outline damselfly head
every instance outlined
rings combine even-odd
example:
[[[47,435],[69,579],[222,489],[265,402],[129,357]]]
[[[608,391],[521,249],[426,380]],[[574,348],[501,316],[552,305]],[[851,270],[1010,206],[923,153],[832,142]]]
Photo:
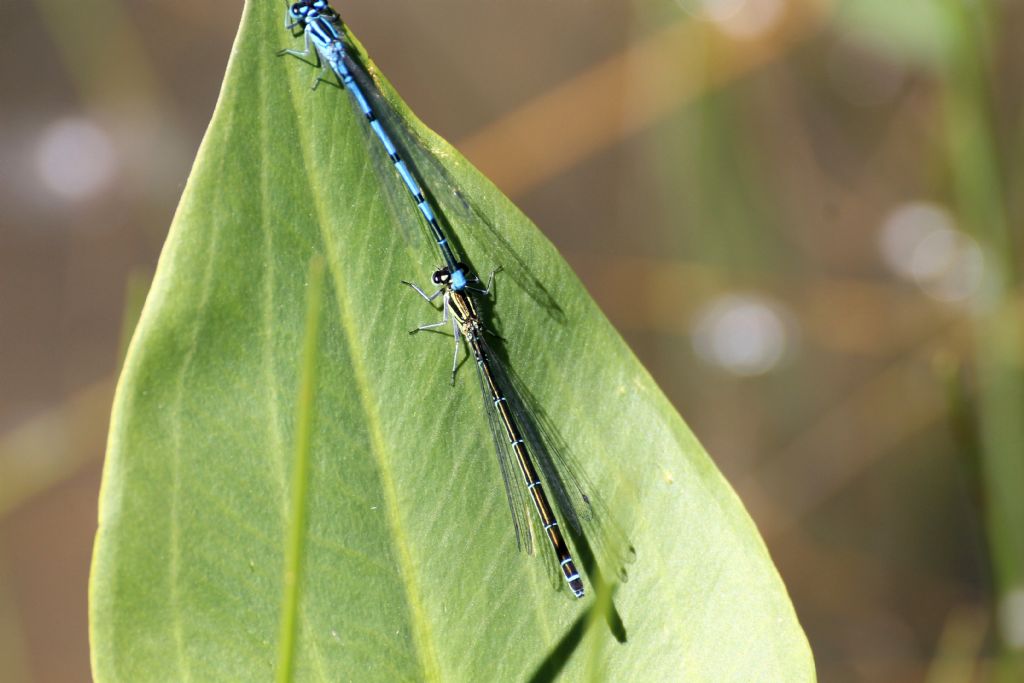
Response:
[[[447,286],[453,284],[453,272],[449,267],[445,266],[435,271],[432,276],[432,280],[436,285]],[[459,262],[456,266],[454,273],[462,273],[462,278],[458,280],[465,285],[465,277],[469,275],[469,270],[465,263]],[[456,288],[460,288],[460,285],[456,282]]]
[[[307,0],[306,1],[294,2],[289,9],[289,14],[293,19],[300,20],[305,19],[311,9]]]
[[[321,16],[327,17],[330,21],[340,22],[340,18],[336,11],[332,8],[326,0],[300,0],[292,6],[302,5],[305,9],[300,17],[295,18],[307,18],[312,19]]]

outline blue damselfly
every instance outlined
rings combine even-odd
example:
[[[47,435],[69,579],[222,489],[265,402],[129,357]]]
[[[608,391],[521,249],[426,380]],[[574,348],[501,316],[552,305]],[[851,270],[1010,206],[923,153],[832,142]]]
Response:
[[[304,50],[283,49],[279,54],[289,54],[303,59],[313,57],[322,70],[313,83],[313,89],[333,73],[350,95],[390,161],[407,194],[411,196],[440,251],[444,264],[431,277],[438,289],[430,294],[411,282],[405,282],[430,303],[442,298],[442,321],[419,326],[415,331],[439,329],[450,323],[455,342],[452,382],[458,365],[460,344],[463,338],[475,361],[489,423],[519,546],[532,553],[533,548],[527,497],[550,544],[564,581],[577,598],[584,596],[584,585],[547,494],[549,489],[557,502],[559,511],[574,530],[581,534],[580,520],[591,518],[590,501],[571,473],[561,473],[506,369],[486,339],[488,332],[475,298],[490,295],[493,273],[486,287],[456,254],[440,221],[439,212],[421,186],[414,172],[392,138],[402,132],[388,129],[384,113],[370,103],[383,100],[378,93],[368,90],[369,82],[346,43],[339,15],[323,0],[299,0],[286,8],[285,28],[303,30]],[[568,488],[562,477],[570,478]]]

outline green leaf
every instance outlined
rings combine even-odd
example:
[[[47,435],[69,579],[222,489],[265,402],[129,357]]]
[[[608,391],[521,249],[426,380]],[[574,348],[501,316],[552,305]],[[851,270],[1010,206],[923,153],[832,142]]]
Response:
[[[96,681],[267,681],[283,666],[298,680],[547,680],[562,672],[568,679],[798,681],[814,678],[811,655],[785,591],[751,520],[691,433],[548,241],[516,208],[458,154],[413,117],[381,78],[379,87],[425,148],[414,155],[423,174],[453,182],[461,199],[433,186],[463,253],[480,273],[502,265],[489,318],[503,335],[506,360],[565,443],[635,551],[628,582],[600,591],[587,573],[588,596],[580,602],[553,588],[545,560],[518,553],[472,363],[462,365],[455,386],[449,386],[452,338],[406,331],[439,315],[399,281],[429,282],[435,249],[404,229],[412,203],[398,204],[382,189],[378,149],[344,91],[330,87],[308,90],[316,69],[274,51],[301,43],[284,32],[278,3],[248,3],[220,100],[181,201],[118,386],[109,440],[90,593],[93,668]],[[309,264],[319,256],[326,264],[317,337],[306,340]],[[309,465],[292,483],[297,452]],[[315,364],[303,359],[303,345],[319,350]],[[613,575],[598,543],[597,564]]]

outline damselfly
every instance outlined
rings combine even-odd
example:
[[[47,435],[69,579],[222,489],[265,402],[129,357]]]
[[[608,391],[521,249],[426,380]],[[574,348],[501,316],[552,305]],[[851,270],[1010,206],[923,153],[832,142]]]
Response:
[[[315,57],[323,69],[313,82],[313,90],[332,71],[349,92],[373,131],[426,222],[448,268],[453,289],[460,290],[467,285],[465,274],[458,266],[459,262],[439,222],[435,211],[374,109],[353,73],[361,68],[352,61],[339,31],[340,17],[324,0],[303,0],[286,7],[285,27],[290,30],[302,27],[305,41],[303,50],[286,49],[279,51],[279,55],[287,54],[301,58]]]
[[[472,295],[489,295],[493,282],[493,272],[486,287],[480,287],[480,280],[461,262],[457,268],[467,274],[467,286],[455,290],[450,270],[446,266],[434,272],[432,280],[439,288],[429,295],[414,283],[405,282],[429,302],[442,298],[442,321],[419,326],[416,331],[435,329],[450,323],[455,341],[455,355],[453,363],[453,377],[458,364],[460,338],[465,338],[466,344],[475,359],[489,423],[503,476],[517,537],[531,550],[529,520],[521,507],[520,492],[513,479],[511,460],[515,460],[543,530],[548,539],[566,583],[577,598],[584,597],[584,586],[544,488],[544,484],[529,450],[543,447],[530,425],[521,403],[497,355],[493,353],[484,336],[488,333]],[[559,493],[564,491],[563,486],[547,460],[541,460],[548,484]],[[579,521],[576,513],[564,495],[563,510],[578,531]],[[583,504],[589,504],[588,498],[582,496]]]
[[[576,531],[580,531],[580,517],[588,518],[590,502],[573,480],[574,496],[568,493],[560,477],[572,475],[558,472],[509,375],[485,339],[487,330],[473,297],[489,295],[494,274],[486,287],[455,254],[433,207],[394,142],[380,115],[370,103],[375,93],[367,91],[360,84],[361,66],[353,60],[342,37],[339,15],[323,0],[302,0],[287,7],[284,26],[290,30],[302,27],[305,41],[304,50],[283,50],[278,54],[288,54],[301,58],[315,57],[323,69],[314,81],[313,88],[332,71],[350,94],[392,163],[406,190],[417,206],[441,252],[444,263],[431,277],[438,290],[429,294],[413,283],[405,282],[430,303],[442,297],[442,321],[420,326],[417,330],[436,329],[450,323],[455,340],[455,355],[452,372],[453,383],[459,357],[460,340],[464,339],[475,360],[485,403],[485,408],[503,478],[518,543],[532,554],[532,532],[524,498],[530,497],[540,525],[548,539],[559,567],[559,571],[575,597],[584,597],[584,586],[544,486],[548,486],[559,505],[560,511]]]

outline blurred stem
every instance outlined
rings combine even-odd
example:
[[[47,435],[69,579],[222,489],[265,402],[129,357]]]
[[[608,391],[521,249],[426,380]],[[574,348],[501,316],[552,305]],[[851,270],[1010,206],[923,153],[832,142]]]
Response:
[[[1024,680],[1024,614],[1015,613],[1011,606],[1019,601],[1006,599],[1024,590],[1024,433],[1024,328],[1015,301],[1016,281],[1014,244],[1010,230],[991,114],[987,55],[983,50],[990,42],[992,17],[990,3],[966,3],[962,0],[944,0],[949,30],[949,48],[944,74],[944,98],[947,140],[951,169],[962,226],[973,234],[985,251],[987,279],[975,307],[974,325],[982,479],[986,502],[986,521],[990,543],[1004,653],[999,664],[999,680]]]
[[[947,618],[936,651],[934,659],[929,667],[924,683],[962,683],[971,681],[976,679],[979,655],[983,646],[987,627],[987,616],[982,609],[972,606],[956,607]]]
[[[160,100],[160,89],[144,41],[130,20],[121,0],[91,0],[87,2],[68,2],[61,0],[34,0],[51,41],[50,45],[68,71],[83,103],[93,110],[107,110],[113,104],[123,106],[128,103],[155,111],[168,111]]]
[[[764,188],[772,188],[772,178],[764,173],[759,142],[753,138],[736,94],[727,89],[708,92],[691,106],[683,110],[670,127],[665,127],[659,137],[660,180],[664,196],[675,196],[683,186],[687,201],[671,203],[667,210],[677,213],[668,221],[669,225],[715,225],[715,230],[690,230],[672,235],[673,240],[681,237],[691,243],[681,248],[696,254],[701,262],[718,265],[728,273],[745,272],[784,271],[784,254],[779,250],[777,241],[767,237],[778,233],[777,204],[765,198]]]
[[[27,664],[28,658],[25,639],[22,632],[22,626],[15,599],[10,590],[11,582],[5,555],[0,554],[0,661],[3,667],[3,680],[11,683],[28,682],[30,678]]]
[[[112,397],[116,378],[110,375],[78,391],[55,407],[43,411],[0,436],[0,520],[31,497],[74,475],[87,465],[99,460],[102,456]]]

